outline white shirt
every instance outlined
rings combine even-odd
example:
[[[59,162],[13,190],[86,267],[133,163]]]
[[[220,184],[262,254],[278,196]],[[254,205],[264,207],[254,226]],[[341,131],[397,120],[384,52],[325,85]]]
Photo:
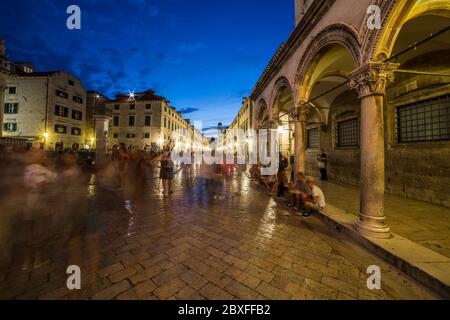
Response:
[[[321,189],[316,186],[313,186],[312,191],[312,196],[315,197],[313,198],[318,197],[318,204],[320,207],[321,208],[325,208],[326,204],[324,195]]]
[[[32,189],[37,189],[40,185],[54,181],[57,177],[56,174],[44,167],[38,164],[30,164],[25,169],[24,180],[24,184],[27,188]]]

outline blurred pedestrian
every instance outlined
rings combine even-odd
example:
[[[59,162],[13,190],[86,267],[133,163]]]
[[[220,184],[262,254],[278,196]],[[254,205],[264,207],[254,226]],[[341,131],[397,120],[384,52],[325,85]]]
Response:
[[[23,216],[23,226],[26,238],[26,242],[24,254],[24,261],[22,266],[22,270],[27,270],[33,266],[37,268],[47,262],[45,258],[45,241],[52,218],[50,208],[47,201],[47,196],[49,191],[49,187],[56,181],[57,175],[46,167],[48,162],[45,152],[42,150],[34,148],[29,153],[30,163],[25,167],[24,176],[24,184],[27,193]]]
[[[321,180],[324,181],[328,180],[327,170],[328,162],[328,158],[324,150],[325,149],[321,149],[320,155],[318,156],[317,161],[318,166],[320,170],[321,176]]]

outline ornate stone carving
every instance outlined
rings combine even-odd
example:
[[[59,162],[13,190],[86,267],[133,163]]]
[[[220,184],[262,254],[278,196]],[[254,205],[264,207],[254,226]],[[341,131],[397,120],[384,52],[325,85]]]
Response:
[[[372,95],[385,95],[385,90],[388,83],[394,81],[394,72],[400,65],[395,63],[373,62],[369,62],[369,63],[362,66],[354,71],[349,75],[350,83],[351,88],[357,90],[360,98],[363,98]]]
[[[291,117],[297,121],[304,122],[306,121],[309,110],[309,107],[306,105],[300,104],[295,107],[291,109]]]
[[[375,57],[376,49],[379,43],[381,35],[385,29],[386,25],[391,17],[392,13],[399,2],[399,0],[373,0],[370,5],[377,5],[381,10],[382,15],[381,18],[382,24],[382,28],[378,30],[379,29],[370,30],[368,27],[367,21],[370,15],[366,15],[362,25],[360,29],[359,37],[362,42],[362,63],[369,61]]]
[[[327,26],[314,37],[305,51],[299,64],[293,88],[298,88],[302,85],[308,69],[312,62],[323,48],[325,48],[331,44],[339,44],[348,49],[352,56],[354,62],[356,66],[361,66],[361,58],[360,45],[356,30],[352,27],[346,24],[332,24],[334,25]]]

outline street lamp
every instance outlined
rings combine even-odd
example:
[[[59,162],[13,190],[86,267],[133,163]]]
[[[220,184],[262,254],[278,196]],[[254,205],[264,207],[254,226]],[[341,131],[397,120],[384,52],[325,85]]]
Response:
[[[47,141],[48,137],[49,139],[49,134],[48,132],[44,132],[43,136],[44,140],[44,150],[46,149]]]

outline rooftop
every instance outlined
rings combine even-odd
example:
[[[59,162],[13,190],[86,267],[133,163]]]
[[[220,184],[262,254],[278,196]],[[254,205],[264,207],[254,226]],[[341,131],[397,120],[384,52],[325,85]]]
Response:
[[[160,96],[156,94],[153,90],[150,89],[146,91],[139,93],[133,93],[133,98],[130,93],[116,95],[114,100],[110,101],[113,102],[118,102],[139,101],[169,101],[164,97]]]

